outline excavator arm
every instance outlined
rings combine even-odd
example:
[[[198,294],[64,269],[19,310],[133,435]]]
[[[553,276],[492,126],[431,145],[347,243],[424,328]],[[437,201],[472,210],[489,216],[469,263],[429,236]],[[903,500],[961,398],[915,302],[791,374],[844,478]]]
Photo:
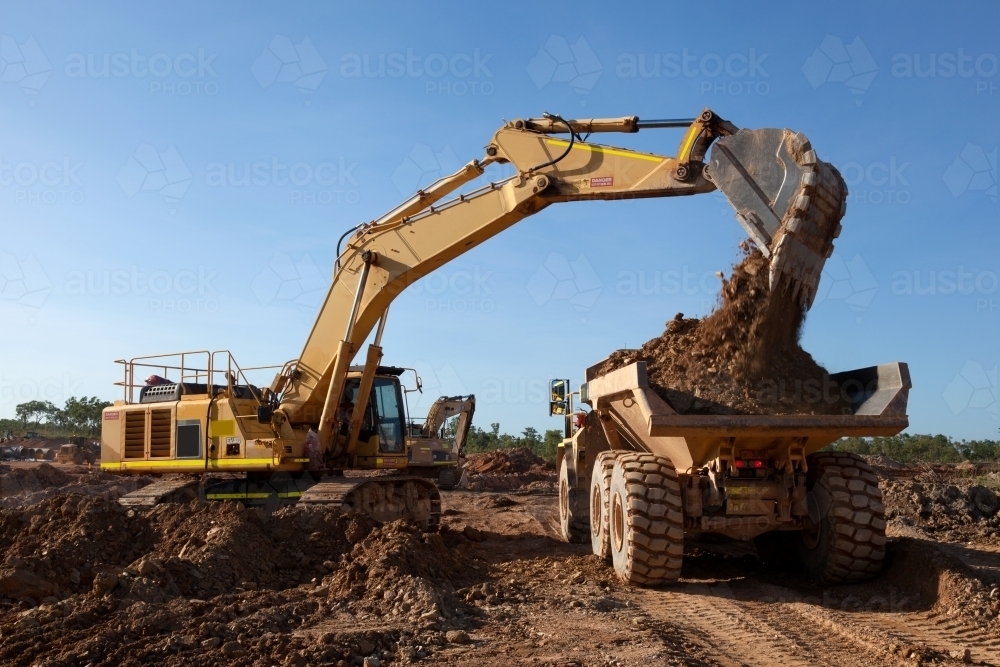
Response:
[[[846,195],[842,180],[830,166],[817,161],[805,137],[786,130],[739,130],[707,109],[696,119],[643,121],[635,117],[567,121],[557,116],[508,122],[493,135],[482,160],[474,161],[417,194],[381,218],[355,228],[339,256],[331,286],[300,357],[285,368],[270,389],[279,400],[271,421],[279,435],[293,437],[295,429],[316,428],[324,451],[333,446],[335,427],[346,418],[337,413],[348,368],[366,337],[379,325],[374,344],[367,351],[363,381],[373,375],[381,355],[381,334],[389,304],[409,285],[511,226],[555,203],[692,195],[722,189],[736,210],[738,220],[758,247],[771,259],[771,289],[794,289],[807,306],[813,300],[824,260],[831,253]],[[676,157],[585,142],[581,134],[637,131],[669,127],[687,127]],[[514,165],[515,176],[441,202],[443,198],[479,176],[493,162]],[[351,416],[347,452],[355,446],[364,406],[358,405]],[[817,205],[837,210],[832,229],[827,216],[812,214]]]

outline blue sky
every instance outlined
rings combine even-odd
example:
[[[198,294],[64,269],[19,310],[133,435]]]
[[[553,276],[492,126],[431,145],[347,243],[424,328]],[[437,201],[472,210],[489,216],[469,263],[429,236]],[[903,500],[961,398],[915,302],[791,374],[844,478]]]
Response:
[[[552,112],[567,116],[688,117],[709,106],[740,127],[790,127],[808,135],[820,157],[839,166],[852,189],[844,229],[805,327],[802,345],[833,372],[895,360],[909,362],[914,385],[910,398],[911,432],[941,432],[959,438],[996,437],[1000,314],[1000,210],[997,203],[997,147],[1000,142],[1000,4],[838,3],[827,8],[795,3],[651,6],[620,13],[601,3],[491,8],[473,3],[433,3],[416,7],[304,2],[205,7],[202,2],[160,6],[6,3],[0,11],[0,416],[11,416],[17,403],[37,398],[60,404],[72,394],[119,398],[117,358],[191,349],[230,349],[243,366],[280,363],[298,355],[329,280],[338,236],[356,223],[376,218],[420,186],[476,157],[503,120]],[[665,201],[565,204],[550,208],[463,256],[404,293],[393,305],[384,341],[385,362],[419,369],[426,394],[410,394],[411,408],[420,413],[440,393],[477,393],[479,426],[498,421],[506,432],[559,427],[546,413],[543,387],[551,376],[581,381],[583,369],[620,347],[634,347],[656,335],[676,312],[704,316],[717,298],[715,271],[730,268],[743,234],[721,194]],[[611,143],[672,155],[681,136],[675,130],[611,138]]]

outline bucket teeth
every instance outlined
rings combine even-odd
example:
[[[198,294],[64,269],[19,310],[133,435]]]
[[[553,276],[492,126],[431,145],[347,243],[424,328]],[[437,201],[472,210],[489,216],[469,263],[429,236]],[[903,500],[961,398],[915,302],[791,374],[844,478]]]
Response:
[[[785,233],[774,252],[769,271],[769,286],[772,291],[779,289],[786,283],[793,293],[806,308],[811,307],[816,295],[825,258],[816,253],[790,233]]]

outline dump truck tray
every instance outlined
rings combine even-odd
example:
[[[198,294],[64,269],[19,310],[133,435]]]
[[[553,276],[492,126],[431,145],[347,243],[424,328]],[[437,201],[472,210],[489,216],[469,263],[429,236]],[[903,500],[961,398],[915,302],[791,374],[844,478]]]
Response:
[[[851,413],[839,415],[680,415],[648,385],[645,362],[640,361],[602,375],[597,374],[603,362],[587,370],[587,381],[581,388],[581,399],[610,418],[634,448],[670,457],[678,470],[701,467],[716,457],[723,446],[766,451],[800,447],[807,456],[844,436],[888,436],[897,434],[908,426],[906,411],[910,379],[907,364],[896,362],[834,374],[830,377],[851,403]]]

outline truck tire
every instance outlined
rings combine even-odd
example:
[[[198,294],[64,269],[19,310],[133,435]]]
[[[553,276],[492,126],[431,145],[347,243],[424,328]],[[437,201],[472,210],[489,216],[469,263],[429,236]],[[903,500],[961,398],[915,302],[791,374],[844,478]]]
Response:
[[[609,530],[609,506],[611,477],[617,457],[625,452],[618,450],[606,450],[597,454],[591,477],[590,494],[590,536],[593,553],[609,563],[612,561]]]
[[[799,534],[798,552],[800,561],[807,572],[822,582],[830,584],[856,582],[874,578],[880,571],[884,561],[886,540],[883,498],[874,473],[865,461],[855,454],[824,452],[811,455],[807,458],[808,468],[807,484],[810,517],[807,528]]]
[[[564,457],[560,466],[558,482],[560,525],[562,536],[567,542],[581,544],[586,543],[590,530],[589,523],[587,490],[577,489],[577,474],[569,469],[568,462]]]
[[[616,458],[611,476],[609,507],[610,547],[614,568],[619,577],[627,583],[651,586],[676,582],[680,575],[683,553],[684,536],[681,491],[674,466],[669,458],[652,454],[628,452]]]

